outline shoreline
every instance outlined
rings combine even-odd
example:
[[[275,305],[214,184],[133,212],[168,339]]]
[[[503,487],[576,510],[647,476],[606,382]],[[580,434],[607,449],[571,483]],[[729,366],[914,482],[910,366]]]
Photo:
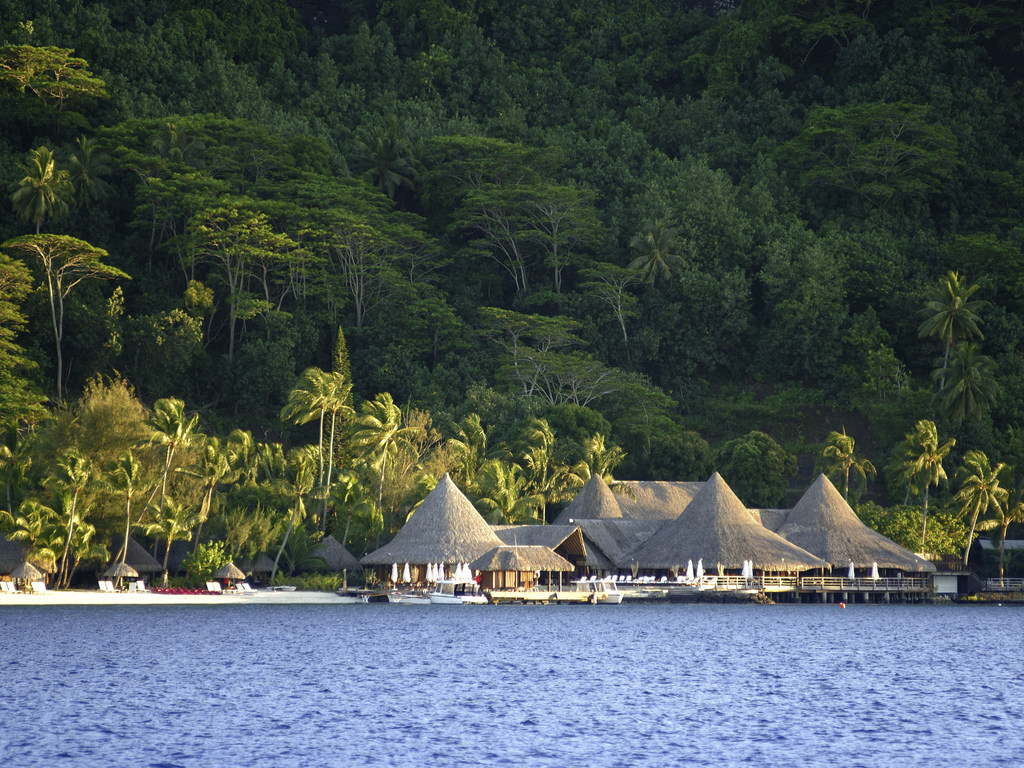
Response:
[[[38,593],[0,593],[0,608],[24,606],[124,606],[128,605],[157,606],[197,605],[223,606],[284,604],[347,604],[333,592],[311,591],[286,591],[260,590],[246,593],[232,592],[201,594],[175,594],[156,592],[101,592],[97,590],[55,590]]]

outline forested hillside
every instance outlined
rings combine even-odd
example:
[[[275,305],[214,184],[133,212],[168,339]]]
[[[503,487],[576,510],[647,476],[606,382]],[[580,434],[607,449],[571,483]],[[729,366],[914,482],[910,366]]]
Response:
[[[331,531],[357,552],[388,535],[444,471],[450,471],[493,520],[542,519],[592,472],[637,479],[702,479],[717,468],[749,506],[788,505],[818,467],[870,480],[866,518],[916,550],[929,503],[936,521],[934,551],[961,551],[975,527],[1001,531],[1024,515],[1024,248],[1023,3],[762,0],[758,2],[407,0],[377,2],[0,0],[0,238],[0,418],[6,434],[2,457],[9,530],[33,527],[25,504],[34,505],[66,572],[79,518],[115,556],[126,525],[151,538],[216,538],[236,557],[278,547],[293,531]],[[108,477],[127,454],[140,461],[136,520]],[[87,516],[61,500],[70,488],[91,498]],[[23,534],[42,550],[45,534]]]

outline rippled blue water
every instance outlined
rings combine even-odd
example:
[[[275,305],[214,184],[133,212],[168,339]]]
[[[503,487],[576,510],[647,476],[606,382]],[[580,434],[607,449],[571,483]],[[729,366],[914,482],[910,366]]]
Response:
[[[1024,755],[1022,633],[1024,609],[1010,607],[626,605],[615,608],[580,606],[424,607],[412,606],[242,606],[227,607],[13,608],[0,610],[0,763],[4,766],[323,766],[368,765],[492,766],[781,765],[901,766],[974,764],[1019,766]]]

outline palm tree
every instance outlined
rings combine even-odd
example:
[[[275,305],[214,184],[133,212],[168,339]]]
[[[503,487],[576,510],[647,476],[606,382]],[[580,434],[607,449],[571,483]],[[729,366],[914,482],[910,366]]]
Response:
[[[354,425],[356,430],[352,435],[351,442],[354,448],[362,452],[366,464],[379,472],[378,506],[383,507],[383,494],[384,480],[389,458],[394,458],[409,434],[409,430],[403,427],[402,413],[388,392],[376,395],[375,400],[365,402],[361,408],[361,415],[355,419]]]
[[[109,156],[98,148],[96,141],[82,135],[75,141],[79,149],[71,154],[70,161],[71,168],[69,178],[78,205],[86,207],[107,197],[112,189],[102,176],[110,173]]]
[[[546,519],[546,507],[547,503],[565,500],[585,482],[578,472],[557,459],[555,452],[555,435],[548,422],[542,419],[531,418],[520,435],[519,448],[520,463],[525,471],[528,482],[529,493],[541,499],[540,509],[542,522]]]
[[[186,417],[184,411],[184,402],[176,398],[165,398],[155,401],[152,416],[143,423],[152,431],[148,441],[165,447],[165,458],[160,487],[160,499],[158,511],[162,512],[166,497],[167,478],[177,449],[188,447],[193,440],[198,424],[198,415]]]
[[[674,268],[681,264],[682,259],[678,252],[679,242],[675,229],[663,219],[659,218],[646,225],[643,231],[630,241],[630,248],[639,253],[627,266],[640,273],[651,286],[659,276],[665,278],[670,277]]]
[[[55,564],[58,558],[57,552],[48,539],[47,532],[56,528],[58,517],[56,511],[34,499],[26,499],[20,506],[7,535],[11,540],[22,541],[28,545],[28,557],[34,560]]]
[[[979,300],[971,300],[972,295],[979,289],[978,284],[966,287],[961,284],[959,273],[951,271],[930,290],[922,314],[926,317],[919,327],[919,337],[938,336],[945,344],[942,369],[946,369],[951,352],[962,339],[984,338],[978,327],[981,321],[977,313],[986,302]],[[939,390],[945,389],[945,375],[939,376]]]
[[[6,506],[8,515],[14,515],[13,494],[31,465],[32,459],[28,452],[28,446],[16,424],[7,424],[3,432],[0,444],[0,474],[4,479],[6,495]]]
[[[627,454],[618,446],[606,446],[604,434],[596,433],[585,440],[583,445],[584,455],[582,460],[573,471],[585,482],[595,475],[602,477],[606,483],[612,483],[614,479],[612,474],[614,470],[625,458]]]
[[[295,498],[295,502],[284,537],[276,555],[270,577],[272,581],[277,572],[280,559],[297,520],[301,520],[305,514],[304,496],[312,490],[315,484],[315,456],[310,448],[294,449],[288,453],[287,459],[288,469],[288,483]]]
[[[123,564],[126,557],[131,525],[131,507],[133,499],[142,484],[142,466],[129,449],[119,458],[104,478],[104,483],[107,487],[123,496],[125,501],[125,531],[123,544],[117,560]]]
[[[876,469],[868,459],[857,459],[854,453],[855,442],[853,437],[846,435],[844,427],[842,432],[831,431],[822,452],[822,468],[825,474],[830,477],[841,474],[843,479],[843,489],[844,499],[849,501],[849,480],[851,469],[860,479],[858,487],[863,489],[867,481],[868,475],[875,477]]]
[[[446,441],[445,446],[452,456],[455,463],[450,472],[453,481],[465,488],[469,486],[485,461],[490,458],[498,458],[488,453],[488,437],[479,415],[475,413],[469,413],[455,427],[456,436]]]
[[[199,519],[198,510],[189,506],[181,505],[170,498],[166,498],[160,508],[156,510],[156,520],[144,528],[146,536],[155,536],[163,538],[166,542],[166,548],[163,563],[163,586],[168,584],[168,566],[170,550],[174,541],[194,529]]]
[[[961,486],[955,498],[961,505],[962,514],[970,516],[970,527],[963,558],[964,567],[968,565],[969,555],[979,517],[984,516],[990,508],[1000,511],[1007,501],[1008,491],[1000,485],[999,476],[1006,466],[1003,462],[992,468],[986,454],[979,450],[970,450],[964,455],[963,464],[957,475],[961,478]]]
[[[543,508],[543,497],[527,492],[528,480],[519,465],[492,459],[485,462],[476,476],[473,488],[478,507],[491,524],[517,524],[534,523],[538,521],[538,511]]]
[[[232,472],[237,473],[237,477],[254,484],[259,472],[259,460],[256,443],[253,438],[251,432],[240,429],[235,429],[229,434],[224,447]]]
[[[25,173],[11,197],[16,213],[21,217],[35,224],[35,233],[39,235],[43,221],[49,216],[57,220],[67,213],[74,191],[67,171],[58,169],[55,154],[47,147],[41,146],[30,151],[26,162],[18,167]]]
[[[78,508],[81,493],[89,486],[91,479],[91,463],[75,449],[69,449],[57,462],[56,472],[48,479],[49,484],[55,486],[61,498],[61,513],[66,521],[66,534],[63,554],[60,560],[60,573],[58,583],[67,583],[71,577],[68,571],[68,558],[75,527],[81,518]]]
[[[994,404],[1001,390],[992,375],[997,364],[991,357],[981,354],[979,345],[973,342],[960,342],[956,347],[954,355],[947,365],[935,372],[933,376],[941,380],[942,386],[938,394],[943,410],[960,425],[966,417],[977,417]]]
[[[195,462],[189,467],[181,469],[183,473],[201,480],[204,488],[203,498],[198,517],[198,528],[196,533],[193,554],[197,553],[203,524],[208,518],[215,492],[218,485],[231,482],[238,476],[229,459],[228,452],[221,447],[220,440],[213,435],[205,439],[199,451]]]
[[[1001,580],[1004,576],[1005,546],[1007,531],[1010,525],[1016,523],[1024,523],[1024,487],[1007,488],[1007,500],[1005,504],[997,508],[996,512],[998,516],[997,525],[1000,531],[999,537],[1000,545],[999,576]]]
[[[401,129],[397,115],[392,113],[385,116],[383,120],[373,125],[365,127],[357,134],[359,153],[355,159],[355,168],[360,171],[365,171],[375,186],[393,199],[401,188],[412,189],[418,174],[418,164],[413,147]]]
[[[895,475],[903,478],[907,483],[909,492],[911,488],[921,486],[923,495],[923,519],[921,545],[921,551],[925,552],[928,510],[929,488],[933,485],[938,486],[940,482],[947,480],[947,475],[943,466],[943,462],[957,442],[952,437],[940,446],[936,425],[930,420],[920,420],[915,426],[915,431],[906,435],[900,446],[901,452],[887,469]]]

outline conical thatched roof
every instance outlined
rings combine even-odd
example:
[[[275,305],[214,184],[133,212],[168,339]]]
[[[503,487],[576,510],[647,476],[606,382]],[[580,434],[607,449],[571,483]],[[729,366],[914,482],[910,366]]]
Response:
[[[789,510],[782,509],[762,508],[749,509],[755,520],[759,521],[764,528],[777,533],[782,526],[786,521]]]
[[[262,554],[252,562],[244,565],[243,570],[249,573],[256,574],[268,574],[272,572],[274,568],[274,562],[267,554]]]
[[[127,553],[125,557],[125,563],[129,564],[138,573],[135,575],[146,573],[157,573],[162,572],[163,568],[161,563],[156,560],[148,551],[133,538],[129,538]]]
[[[361,571],[362,567],[357,559],[340,543],[332,535],[328,535],[314,546],[309,553],[313,556],[322,559],[326,565],[326,569],[330,571],[341,571],[346,570]]]
[[[24,580],[28,581],[35,580],[42,578],[42,574],[37,568],[27,561],[24,561],[11,571],[10,575],[12,579]]]
[[[617,500],[601,476],[594,474],[584,485],[569,505],[554,520],[553,525],[570,525],[572,521],[579,519],[623,519],[623,514]]]
[[[712,571],[719,565],[727,569],[742,569],[744,560],[753,559],[754,569],[794,571],[828,567],[826,562],[764,528],[743,505],[717,472],[712,475],[678,518],[665,523],[658,533],[628,556],[626,560],[643,568],[671,568],[683,566],[690,560],[703,559],[705,570]]]
[[[138,571],[126,562],[118,562],[106,569],[103,575],[107,578],[138,578],[139,574]]]
[[[393,563],[409,563],[414,564],[441,563],[450,565],[472,562],[490,550],[503,544],[469,500],[446,474],[431,493],[423,501],[391,542],[363,557],[360,562],[364,565],[389,565]]]
[[[641,481],[625,481],[616,485],[613,491],[624,518],[639,520],[670,520],[678,517],[702,488],[704,483],[696,482]]]
[[[820,474],[789,514],[786,522],[778,532],[790,542],[819,556],[836,568],[846,568],[851,561],[856,567],[867,568],[876,562],[879,567],[914,572],[935,571],[935,566],[893,542],[864,524],[826,476]]]
[[[540,571],[572,571],[574,566],[547,546],[501,546],[495,548],[469,564],[472,570],[479,571],[515,571],[519,572]]]
[[[229,562],[216,571],[214,575],[214,579],[245,579],[245,574],[236,566],[233,563]]]

